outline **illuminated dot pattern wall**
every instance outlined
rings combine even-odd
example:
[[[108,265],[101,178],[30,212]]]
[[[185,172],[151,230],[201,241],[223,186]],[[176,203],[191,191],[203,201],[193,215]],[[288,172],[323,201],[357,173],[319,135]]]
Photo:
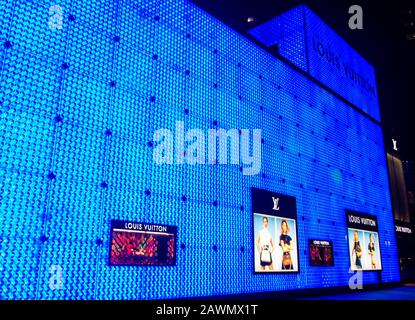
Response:
[[[307,49],[305,39],[304,18],[305,18],[303,6],[297,6],[287,12],[260,25],[249,30],[249,34],[260,41],[267,47],[274,47],[281,56],[285,57],[301,69],[308,71],[307,58]]]
[[[252,36],[268,47],[274,46],[278,48],[278,53],[300,68],[308,73],[341,96],[345,98],[374,119],[380,121],[380,113],[376,87],[376,80],[374,68],[358,53],[305,5],[301,5],[248,31]]]
[[[3,0],[0,4],[0,195],[0,299],[149,299],[215,295],[347,285],[349,280],[345,217],[345,208],[378,215],[383,263],[382,281],[399,281],[399,273],[387,174],[381,128],[252,43],[188,2],[167,0],[119,1],[106,0],[84,1],[79,0],[51,1]],[[153,160],[153,133],[160,128],[174,129],[175,121],[184,121],[186,128],[260,128],[263,136],[261,173],[250,176],[242,175],[239,165],[156,165]],[[262,188],[294,196],[297,200],[300,274],[254,275],[250,187]],[[178,226],[177,267],[108,267],[110,219],[117,219]],[[336,267],[314,268],[309,266],[307,248],[308,238],[327,238],[334,242]],[[377,273],[364,273],[364,283],[377,283]],[[48,12],[53,5],[61,6],[63,22],[59,25],[59,11]]]

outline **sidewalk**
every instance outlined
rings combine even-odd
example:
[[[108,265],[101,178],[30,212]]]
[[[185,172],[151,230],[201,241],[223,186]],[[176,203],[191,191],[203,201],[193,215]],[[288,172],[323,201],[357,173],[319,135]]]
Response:
[[[360,292],[357,290],[351,293],[316,297],[301,299],[304,300],[415,300],[415,284],[406,284],[405,286],[381,290],[370,291]]]

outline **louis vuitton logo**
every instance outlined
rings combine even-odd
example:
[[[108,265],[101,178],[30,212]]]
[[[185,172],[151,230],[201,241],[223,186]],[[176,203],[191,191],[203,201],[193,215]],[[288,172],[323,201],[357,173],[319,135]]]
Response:
[[[393,139],[392,140],[393,146],[393,150],[398,151],[397,142],[397,140]]]
[[[279,211],[280,210],[279,203],[280,198],[278,198],[272,197],[273,201],[273,210]]]

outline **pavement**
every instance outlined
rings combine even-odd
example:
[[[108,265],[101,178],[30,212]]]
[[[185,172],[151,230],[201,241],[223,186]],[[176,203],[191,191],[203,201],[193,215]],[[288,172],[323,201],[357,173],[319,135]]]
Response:
[[[415,284],[409,284],[402,286],[398,287],[379,290],[365,291],[354,290],[354,291],[349,293],[332,295],[320,296],[309,298],[301,299],[304,300],[415,300]]]

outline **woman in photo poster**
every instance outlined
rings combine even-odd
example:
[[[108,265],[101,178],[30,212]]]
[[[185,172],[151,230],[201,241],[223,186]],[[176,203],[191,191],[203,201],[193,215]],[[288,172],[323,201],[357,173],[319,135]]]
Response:
[[[274,247],[272,236],[268,229],[268,218],[264,216],[262,220],[263,224],[263,229],[260,230],[257,241],[257,248],[259,252],[260,262],[260,270],[264,272],[268,265],[269,270],[273,270],[272,254]]]
[[[360,243],[358,233],[356,229],[354,232],[354,243],[352,251],[352,255],[355,255],[355,265],[356,269],[362,269],[362,264],[361,260],[362,254],[362,249]]]
[[[293,249],[292,239],[290,235],[289,234],[289,229],[287,221],[284,219],[281,223],[281,230],[280,241],[279,245],[281,246],[283,252],[282,261],[282,270],[294,270],[291,256],[291,252]]]
[[[325,247],[323,252],[325,265],[332,265],[333,263],[332,249],[329,247]]]
[[[371,261],[372,269],[376,269],[376,265],[375,246],[376,245],[374,239],[373,234],[370,234],[369,236],[368,253],[371,257]]]
[[[317,245],[313,245],[312,244],[310,253],[311,257],[311,261],[312,260],[314,265],[320,265],[322,264],[322,260],[321,256],[320,247]]]

